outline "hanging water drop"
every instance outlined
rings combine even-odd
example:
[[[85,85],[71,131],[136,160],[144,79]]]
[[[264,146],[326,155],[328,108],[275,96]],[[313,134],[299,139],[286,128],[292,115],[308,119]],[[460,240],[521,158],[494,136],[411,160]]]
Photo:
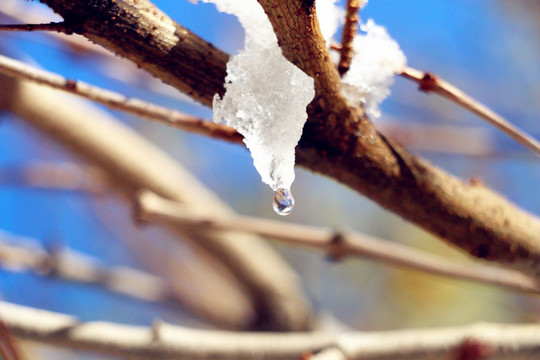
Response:
[[[275,195],[273,201],[273,208],[276,214],[283,216],[285,216],[291,213],[294,207],[295,203],[293,196],[289,189],[285,188],[280,188],[276,190]]]

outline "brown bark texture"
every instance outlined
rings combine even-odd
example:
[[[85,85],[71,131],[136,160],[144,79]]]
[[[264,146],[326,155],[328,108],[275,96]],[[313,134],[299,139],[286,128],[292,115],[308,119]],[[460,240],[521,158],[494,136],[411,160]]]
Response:
[[[339,75],[335,66],[331,61],[319,28],[313,0],[259,0],[272,24],[285,57],[315,79],[316,96],[308,108],[309,117],[296,153],[298,164],[317,173],[330,177],[365,195],[374,201],[474,256],[518,269],[534,275],[540,275],[540,221],[534,216],[519,209],[499,195],[479,184],[460,181],[412,154],[378,132],[360,109],[347,104],[339,92]],[[62,16],[72,31],[83,35],[92,41],[132,61],[145,70],[205,105],[210,106],[215,93],[222,95],[228,55],[174,22],[147,0],[40,0]]]

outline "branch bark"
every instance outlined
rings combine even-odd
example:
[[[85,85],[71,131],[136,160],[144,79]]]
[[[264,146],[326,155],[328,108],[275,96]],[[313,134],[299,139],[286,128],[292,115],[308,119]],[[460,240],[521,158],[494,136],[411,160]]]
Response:
[[[359,109],[349,106],[339,94],[339,74],[331,62],[319,29],[313,0],[260,0],[261,4],[269,16],[285,56],[315,80],[317,95],[308,109],[309,119],[297,150],[297,163],[309,169],[333,178],[369,197],[383,206],[475,256],[525,271],[536,276],[540,275],[540,221],[535,217],[517,208],[499,195],[477,184],[468,184],[458,180],[413,155],[379,133]],[[78,24],[72,30],[133,61],[146,70],[206,105],[210,104],[215,93],[222,95],[227,55],[175,23],[146,0],[102,0],[99,7],[81,0],[40,0],[52,8],[71,24]]]
[[[326,350],[324,359],[371,360],[459,360],[468,359],[513,360],[526,360],[535,359],[540,351],[540,325],[514,325],[480,324],[449,328],[391,331],[368,333],[357,332],[337,334],[319,333],[269,334],[240,333],[194,330],[158,322],[151,327],[132,326],[101,322],[82,322],[71,316],[0,302],[0,314],[11,331],[18,337],[73,349],[90,351],[132,359],[181,359],[204,360],[210,359],[259,360],[297,360]]]

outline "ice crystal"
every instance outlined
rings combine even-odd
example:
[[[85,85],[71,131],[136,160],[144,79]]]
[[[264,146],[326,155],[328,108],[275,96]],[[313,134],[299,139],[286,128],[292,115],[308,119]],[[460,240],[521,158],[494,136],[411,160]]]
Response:
[[[281,188],[290,189],[294,176],[295,148],[300,138],[304,124],[307,119],[306,107],[314,97],[313,79],[308,76],[283,57],[271,25],[262,8],[256,0],[204,0],[214,3],[220,11],[236,15],[245,30],[245,48],[239,54],[232,56],[227,65],[227,75],[225,81],[226,92],[223,98],[215,97],[213,105],[215,122],[224,121],[244,136],[244,141],[251,152],[255,166],[263,181],[276,190]]]

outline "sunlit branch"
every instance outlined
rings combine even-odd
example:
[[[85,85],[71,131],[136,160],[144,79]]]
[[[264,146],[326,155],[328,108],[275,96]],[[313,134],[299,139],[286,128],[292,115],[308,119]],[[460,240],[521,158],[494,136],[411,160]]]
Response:
[[[481,324],[447,328],[374,332],[323,333],[319,332],[283,334],[275,333],[248,333],[195,330],[172,325],[159,321],[150,327],[123,325],[104,322],[83,322],[75,317],[8,303],[0,302],[0,315],[14,334],[21,338],[78,350],[83,350],[130,359],[181,359],[204,360],[208,359],[239,360],[288,360],[309,359],[311,354],[324,354],[320,359],[378,360],[473,359],[469,354],[477,354],[476,359],[495,358],[499,360],[535,359],[540,350],[540,325],[513,325]]]
[[[491,285],[500,286],[515,290],[536,293],[540,293],[540,286],[535,279],[519,272],[484,265],[459,263],[449,261],[437,256],[399,244],[379,239],[355,232],[337,232],[330,229],[282,222],[238,215],[225,217],[212,216],[192,211],[176,202],[165,199],[153,193],[146,191],[140,194],[138,201],[139,206],[138,213],[139,218],[143,220],[161,223],[175,223],[185,227],[210,229],[220,231],[239,231],[252,233],[288,243],[324,251],[331,259],[339,260],[345,257],[355,257],[373,260],[425,272],[429,274],[474,281]]]
[[[470,111],[499,129],[530,150],[540,156],[540,142],[517,128],[499,115],[484,105],[475,100],[448,82],[431,73],[425,72],[411,68],[407,68],[400,74],[405,78],[418,82],[420,90],[427,92],[434,92],[444,97]]]
[[[358,11],[363,6],[364,0],[347,0],[345,22],[343,28],[340,53],[340,60],[338,66],[338,71],[342,77],[348,70],[350,66],[354,52],[353,45],[353,41],[358,29],[359,17]]]
[[[87,84],[83,82],[68,79],[56,74],[34,68],[16,60],[0,55],[0,73],[10,76],[30,81],[75,94],[100,103],[114,109],[118,109],[134,115],[140,116],[187,131],[237,143],[242,143],[242,137],[232,128],[195,117],[167,108],[138,99],[130,98],[118,93]]]

